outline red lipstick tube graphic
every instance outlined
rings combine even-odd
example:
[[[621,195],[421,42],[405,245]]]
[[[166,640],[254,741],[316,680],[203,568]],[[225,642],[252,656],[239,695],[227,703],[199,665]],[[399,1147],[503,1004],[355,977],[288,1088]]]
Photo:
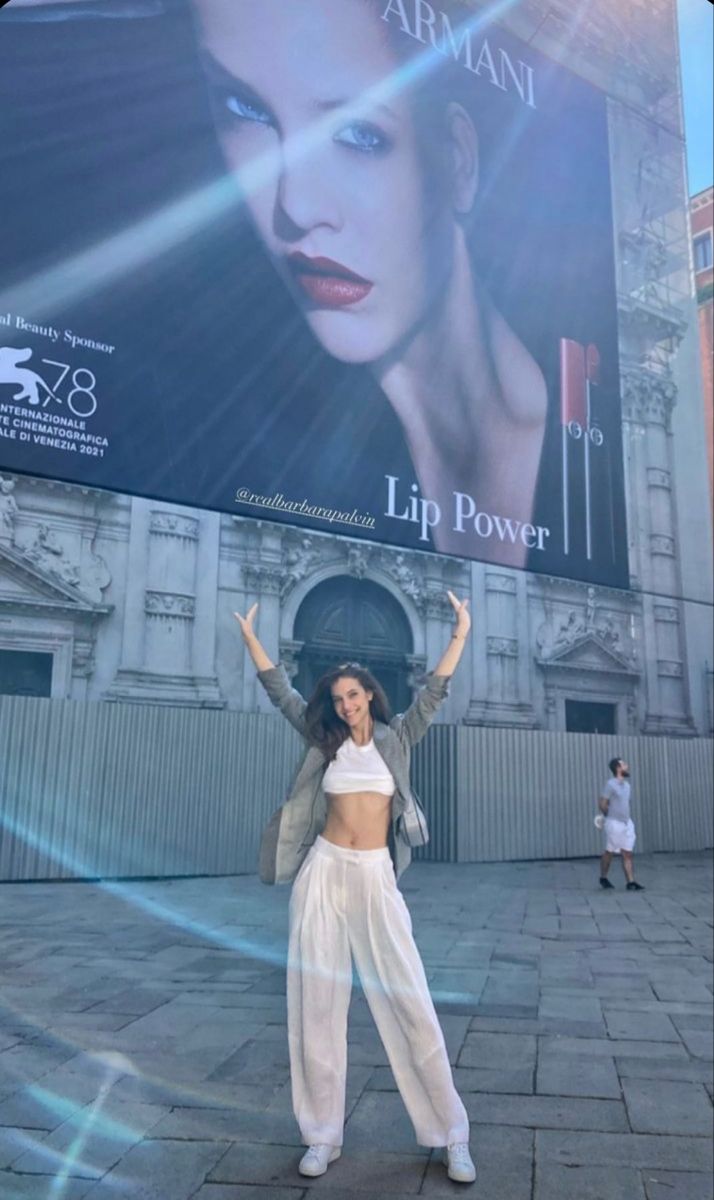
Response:
[[[560,409],[562,456],[562,500],[563,548],[566,555],[570,552],[569,437],[578,440],[586,435],[588,413],[584,346],[572,339],[560,338],[560,366],[561,402]]]
[[[593,389],[600,384],[600,356],[597,346],[591,343],[586,346],[572,339],[560,338],[561,403],[560,407],[563,485],[562,504],[564,554],[570,554],[571,522],[578,528],[584,522],[586,558],[591,561],[593,552],[592,535],[592,507],[591,452],[593,446],[601,446],[604,440],[601,430],[594,421],[593,404]],[[571,442],[582,442],[583,479],[577,465],[580,461],[579,452],[574,462],[575,480],[570,479],[572,475],[570,458],[574,451]],[[575,498],[570,495],[571,481],[578,487]],[[584,494],[584,508],[580,503]]]

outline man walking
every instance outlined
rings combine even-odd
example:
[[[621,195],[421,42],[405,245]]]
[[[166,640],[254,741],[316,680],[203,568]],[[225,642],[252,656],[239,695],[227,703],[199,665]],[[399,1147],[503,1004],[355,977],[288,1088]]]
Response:
[[[634,880],[633,851],[636,838],[635,827],[630,815],[630,798],[629,765],[621,758],[613,758],[608,765],[612,776],[607,782],[598,801],[599,808],[604,817],[604,828],[606,847],[601,858],[600,886],[604,889],[612,889],[613,885],[607,878],[613,855],[621,855],[623,869],[627,880],[626,887],[628,891],[639,891],[645,889]]]

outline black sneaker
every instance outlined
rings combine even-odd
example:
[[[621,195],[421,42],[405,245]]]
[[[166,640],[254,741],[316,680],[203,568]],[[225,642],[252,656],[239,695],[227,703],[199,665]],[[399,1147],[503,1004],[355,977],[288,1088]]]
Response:
[[[600,886],[604,889],[613,889],[615,886],[611,883],[607,877],[600,877]]]
[[[626,890],[631,891],[636,891],[645,890],[644,886],[639,884],[635,881],[629,881],[626,886]]]

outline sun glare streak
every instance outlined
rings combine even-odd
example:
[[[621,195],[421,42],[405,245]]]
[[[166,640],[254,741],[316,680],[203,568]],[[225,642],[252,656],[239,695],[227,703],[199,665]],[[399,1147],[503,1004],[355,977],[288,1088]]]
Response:
[[[483,201],[492,193],[499,180],[503,168],[513,160],[514,150],[520,138],[525,134],[529,116],[528,110],[524,110],[512,121],[499,141],[497,152],[493,156],[489,165],[489,169],[484,181],[480,186],[478,200]],[[590,0],[578,0],[569,15],[568,22],[568,35],[571,39],[582,23],[589,8]],[[562,67],[555,61],[544,63],[541,69],[545,81]]]
[[[140,885],[134,882],[102,879],[96,868],[37,834],[27,826],[15,821],[10,821],[0,813],[0,828],[4,827],[14,836],[33,846],[49,859],[61,865],[79,880],[90,880],[92,884],[134,906],[163,922],[195,935],[208,942],[226,949],[278,965],[285,965],[285,955],[250,939],[227,933],[179,909],[153,899],[138,890]]]
[[[37,320],[114,283],[151,260],[168,252],[231,210],[239,198],[234,175],[223,176],[172,202],[114,235],[60,263],[0,292],[0,311],[32,312]],[[432,46],[428,46],[411,60],[364,93],[360,101],[367,105],[385,103],[426,77],[444,63],[444,56]],[[300,162],[330,136],[339,110],[318,119],[305,131],[286,142],[278,169]],[[269,183],[276,170],[275,154],[266,151],[237,174],[241,194],[251,195]],[[471,35],[486,27],[516,4],[519,0],[497,0],[492,5],[468,18],[455,28],[455,36]]]

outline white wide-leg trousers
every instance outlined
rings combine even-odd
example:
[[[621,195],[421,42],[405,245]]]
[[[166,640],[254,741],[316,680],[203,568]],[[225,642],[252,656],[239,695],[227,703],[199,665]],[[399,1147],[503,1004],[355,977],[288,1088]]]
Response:
[[[353,959],[400,1092],[421,1145],[434,1147],[469,1141],[469,1121],[455,1088],[442,1032],[430,997],[423,965],[413,939],[410,915],[397,886],[388,849],[363,851],[341,848],[318,836],[294,882],[290,905],[290,935],[287,982],[288,1026],[293,1105],[304,1143],[343,1145],[347,1056],[347,1016],[351,992]]]

